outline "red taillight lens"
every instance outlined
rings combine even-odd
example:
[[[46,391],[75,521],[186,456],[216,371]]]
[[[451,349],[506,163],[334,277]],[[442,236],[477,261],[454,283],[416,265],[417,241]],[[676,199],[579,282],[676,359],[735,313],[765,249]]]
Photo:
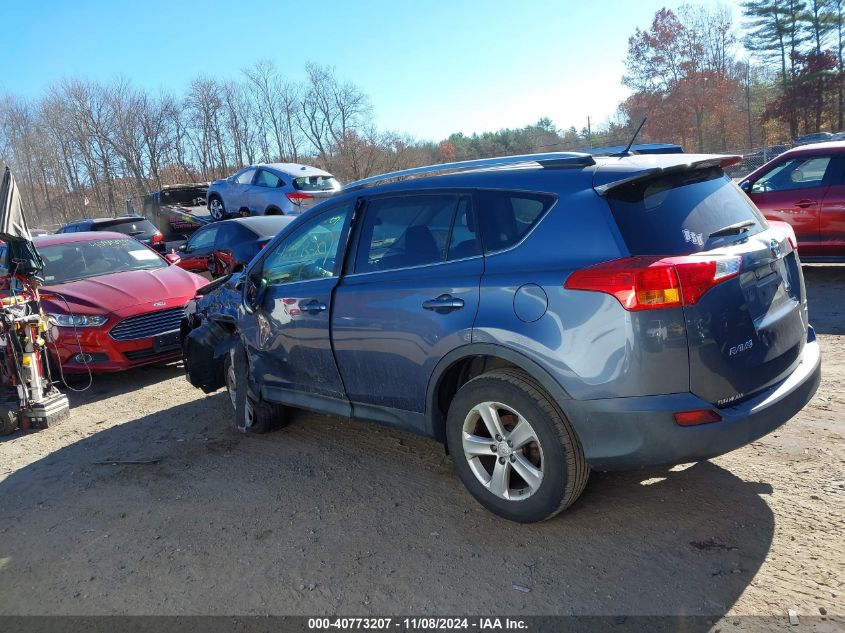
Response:
[[[626,310],[633,311],[675,307],[695,304],[705,292],[715,285],[739,274],[741,263],[741,257],[704,258],[693,256],[673,257],[631,257],[607,262],[573,272],[565,282],[565,288],[570,289],[602,292],[613,295]]]
[[[160,232],[156,232],[152,237],[150,241],[152,243],[150,244],[155,244],[164,243],[164,237],[162,233]]]
[[[286,194],[287,198],[294,204],[299,205],[306,200],[313,199],[314,197],[312,194],[300,192],[290,192]]]
[[[712,409],[700,409],[687,411],[675,412],[674,417],[676,423],[681,426],[693,426],[717,422],[720,422],[722,419],[721,415]]]

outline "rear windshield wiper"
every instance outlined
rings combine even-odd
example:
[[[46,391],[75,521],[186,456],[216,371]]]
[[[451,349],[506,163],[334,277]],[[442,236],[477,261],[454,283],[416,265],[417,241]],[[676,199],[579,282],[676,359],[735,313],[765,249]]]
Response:
[[[756,225],[756,222],[752,220],[746,220],[723,227],[709,234],[709,238],[719,237],[738,234],[745,232],[752,226]]]

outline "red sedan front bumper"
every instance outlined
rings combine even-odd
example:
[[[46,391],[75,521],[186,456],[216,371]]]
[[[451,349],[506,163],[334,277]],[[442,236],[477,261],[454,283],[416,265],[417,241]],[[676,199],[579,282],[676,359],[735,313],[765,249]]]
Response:
[[[72,328],[60,328],[64,330],[71,330],[70,336],[63,331],[56,345],[58,353],[50,344],[50,351],[54,361],[62,365],[62,370],[67,373],[86,373],[90,370],[95,373],[114,372],[156,363],[180,360],[182,351],[178,348],[162,352],[154,348],[154,337],[132,341],[114,341],[104,332],[87,332],[80,335],[81,346],[77,344]]]
[[[114,372],[151,364],[179,360],[181,356],[178,325],[182,307],[139,315],[127,319],[110,317],[108,322],[100,327],[60,327],[58,340],[49,346],[53,362],[61,365],[65,373],[86,373],[90,370],[95,373]],[[139,319],[151,318],[169,311],[171,317],[163,327],[155,327],[156,321],[144,327],[137,326],[126,332],[127,322],[139,323]],[[118,324],[123,328],[122,334],[116,334]],[[150,335],[143,335],[151,330]]]

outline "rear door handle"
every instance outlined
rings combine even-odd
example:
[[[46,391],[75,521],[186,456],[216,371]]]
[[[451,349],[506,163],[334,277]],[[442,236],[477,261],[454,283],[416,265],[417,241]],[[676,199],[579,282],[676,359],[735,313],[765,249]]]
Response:
[[[795,206],[801,208],[805,208],[818,204],[817,201],[806,199],[796,201]]]
[[[313,300],[304,304],[300,304],[300,309],[307,311],[319,312],[327,310],[327,304],[323,303],[316,300]]]
[[[443,313],[464,308],[464,301],[459,298],[455,298],[448,294],[442,294],[436,298],[424,301],[422,307],[427,310],[431,310]]]

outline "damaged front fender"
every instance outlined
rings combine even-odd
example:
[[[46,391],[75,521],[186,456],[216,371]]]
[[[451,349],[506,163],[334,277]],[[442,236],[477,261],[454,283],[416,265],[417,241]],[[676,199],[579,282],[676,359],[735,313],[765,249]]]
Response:
[[[225,361],[231,347],[237,340],[237,334],[234,330],[214,321],[208,320],[186,334],[183,339],[183,361],[188,380],[193,386],[202,389],[206,394],[215,391],[225,386]]]

